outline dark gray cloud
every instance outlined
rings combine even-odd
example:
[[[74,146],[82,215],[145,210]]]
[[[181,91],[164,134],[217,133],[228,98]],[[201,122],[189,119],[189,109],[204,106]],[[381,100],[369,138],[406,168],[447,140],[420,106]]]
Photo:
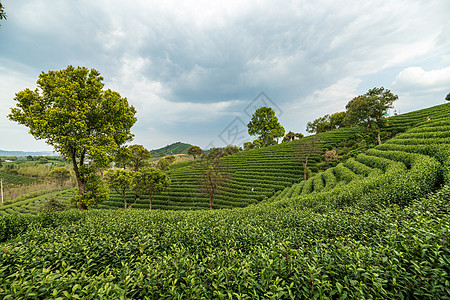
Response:
[[[393,90],[397,87],[400,98],[397,104],[405,110],[411,102],[415,107],[430,105],[422,96],[428,93],[432,99],[443,91],[442,81],[446,73],[438,71],[450,67],[450,22],[447,15],[450,5],[448,1],[397,0],[393,1],[258,1],[135,1],[101,0],[95,1],[5,0],[4,4],[9,16],[0,29],[0,59],[4,72],[0,76],[1,89],[6,91],[0,98],[0,102],[10,105],[13,93],[28,86],[21,86],[31,78],[35,81],[41,71],[64,68],[70,64],[97,68],[104,76],[106,85],[118,91],[138,108],[137,139],[151,148],[184,136],[190,138],[192,143],[204,144],[215,138],[237,117],[245,119],[244,108],[263,90],[286,112],[281,118],[288,130],[304,131],[306,122],[321,115],[344,109],[346,102],[370,88],[382,85]],[[428,85],[405,91],[416,81],[405,75],[412,74],[411,68],[419,68],[440,78],[428,81]],[[13,71],[15,78],[3,78]],[[0,113],[5,114],[6,109],[2,108]]]

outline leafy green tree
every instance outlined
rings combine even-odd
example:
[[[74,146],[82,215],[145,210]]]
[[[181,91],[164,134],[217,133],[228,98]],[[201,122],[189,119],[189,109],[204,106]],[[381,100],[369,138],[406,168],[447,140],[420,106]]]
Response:
[[[134,170],[134,171],[138,171],[142,168],[147,166],[148,165],[147,160],[150,159],[151,155],[150,151],[146,149],[143,145],[131,145],[127,147],[130,151],[130,164]]]
[[[70,171],[67,168],[63,167],[57,167],[50,171],[50,172],[47,176],[50,180],[56,182],[59,188],[60,188],[61,190],[64,185],[71,177]]]
[[[338,112],[331,115],[330,114],[329,120],[332,131],[334,129],[336,129],[347,126],[346,125],[346,112]]]
[[[246,142],[244,143],[243,144],[244,150],[249,150],[254,149],[254,144],[251,142]]]
[[[86,208],[91,204],[95,203],[94,199],[101,201],[103,194],[98,197],[92,193],[96,191],[103,193],[103,188],[96,184],[95,172],[90,168],[82,174],[83,163],[85,159],[90,158],[96,161],[107,161],[108,157],[113,154],[119,146],[132,139],[131,128],[136,121],[134,107],[129,105],[127,99],[122,97],[116,92],[109,90],[103,90],[103,79],[98,71],[81,67],[68,66],[65,70],[57,71],[42,72],[37,81],[38,88],[34,90],[26,89],[15,95],[16,107],[11,109],[10,119],[28,127],[31,134],[37,139],[43,139],[65,158],[72,163],[78,186],[78,196],[73,202],[79,203],[80,208]],[[89,178],[95,181],[90,187],[89,195],[85,195]]]
[[[258,138],[259,139],[255,139],[253,142],[253,147],[254,149],[258,149],[263,147],[263,142],[262,140]]]
[[[450,101],[450,93],[448,93],[445,99],[445,100]]]
[[[224,190],[224,185],[231,180],[231,175],[229,172],[229,166],[224,163],[221,159],[226,153],[219,148],[212,148],[209,152],[204,154],[200,162],[195,167],[200,171],[200,175],[198,178],[199,188],[201,193],[209,197],[210,210],[212,210],[215,196]]]
[[[191,146],[188,150],[188,152],[187,150],[188,155],[192,155],[194,158],[195,159],[203,153],[203,151],[200,147],[196,146]]]
[[[328,114],[326,115],[318,118],[311,122],[308,122],[307,125],[306,131],[310,133],[319,133],[331,130],[330,116]]]
[[[126,198],[126,190],[131,188],[132,183],[133,175],[132,173],[125,170],[119,169],[114,170],[110,168],[105,174],[106,179],[109,187],[114,190],[120,195],[121,195],[124,202],[124,208],[126,209],[130,208],[136,201],[136,197],[134,203],[128,205]]]
[[[169,164],[169,165],[175,162],[176,158],[174,155],[168,155],[170,156],[166,156],[165,158]]]
[[[165,171],[169,169],[169,165],[170,165],[169,161],[165,158],[161,158],[158,162],[156,166],[159,169],[163,171]]]
[[[79,175],[81,181],[85,182],[84,190],[84,194],[78,194],[70,198],[69,201],[74,205],[78,207],[82,210],[85,210],[92,206],[102,202],[108,200],[109,196],[109,191],[107,186],[104,181],[102,181],[100,177],[92,166],[84,165],[79,168]]]
[[[152,209],[152,201],[155,195],[156,194],[166,189],[171,183],[170,179],[167,174],[160,170],[156,168],[152,167],[146,167],[140,171],[135,173],[133,178],[132,187],[133,191],[138,195],[148,194],[150,202],[149,208]]]
[[[381,129],[387,124],[386,119],[384,116],[389,108],[393,108],[392,103],[397,100],[398,96],[391,93],[390,90],[382,88],[373,88],[363,95],[358,96],[353,99],[346,105],[347,112],[347,118],[350,123],[354,123],[365,127],[377,131],[377,140],[379,145],[381,145],[381,136],[380,138]]]
[[[282,141],[283,142],[292,141],[296,139],[299,139],[303,137],[303,134],[299,133],[295,133],[291,131],[289,131],[289,133],[285,135]]]
[[[285,130],[283,126],[282,127],[277,118],[273,109],[268,107],[261,107],[256,110],[247,126],[249,135],[258,135],[262,142],[262,147],[267,146],[267,142],[284,136]]]
[[[115,162],[117,167],[125,169],[130,163],[131,159],[131,152],[129,148],[125,146],[117,149],[114,159]]]
[[[28,155],[26,159],[28,160],[26,161],[33,161],[33,156],[29,155]]]

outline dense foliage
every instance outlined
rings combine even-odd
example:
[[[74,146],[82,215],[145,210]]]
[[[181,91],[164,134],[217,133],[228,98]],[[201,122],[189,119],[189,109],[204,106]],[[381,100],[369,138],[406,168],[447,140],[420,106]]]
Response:
[[[305,181],[298,181],[298,166],[292,169],[292,176],[281,177],[279,184],[288,186],[269,199],[243,208],[206,211],[91,210],[86,212],[74,211],[34,215],[10,215],[0,217],[0,294],[5,299],[50,298],[66,297],[91,299],[104,298],[144,299],[149,298],[202,298],[343,299],[348,298],[415,299],[450,299],[450,216],[450,117],[436,117],[367,152],[316,175]],[[268,174],[277,170],[256,163],[266,156],[277,158],[281,154],[272,152],[277,146],[241,152],[224,158],[235,172],[231,185],[247,184],[246,180],[262,189],[271,186],[270,177],[260,176],[257,168],[266,169]],[[293,149],[308,141],[308,137],[295,142],[284,143],[284,155],[293,161]],[[194,180],[191,173],[177,173],[187,179]],[[235,193],[234,198],[244,198],[246,193]],[[257,174],[253,182],[252,169]],[[348,135],[356,132],[346,129]]]
[[[33,91],[28,88],[17,93],[15,99],[16,105],[8,116],[12,120],[29,128],[29,132],[37,139],[43,139],[71,163],[76,176],[79,189],[79,194],[74,201],[84,208],[100,200],[103,194],[100,194],[97,201],[92,200],[92,193],[100,189],[93,187],[94,183],[86,182],[94,176],[86,176],[83,166],[85,159],[92,158],[97,166],[105,166],[109,161],[110,157],[117,149],[121,145],[130,140],[133,136],[130,131],[131,128],[136,121],[135,115],[136,111],[134,107],[129,105],[126,98],[122,98],[120,94],[109,89],[104,91],[103,79],[98,71],[81,67],[68,66],[65,70],[42,72],[39,76],[37,83],[38,87]]]
[[[253,135],[257,136],[262,142],[262,147],[264,147],[274,140],[285,135],[285,130],[283,126],[279,122],[277,118],[273,109],[269,107],[259,107],[254,113],[250,121],[247,125],[249,135]]]

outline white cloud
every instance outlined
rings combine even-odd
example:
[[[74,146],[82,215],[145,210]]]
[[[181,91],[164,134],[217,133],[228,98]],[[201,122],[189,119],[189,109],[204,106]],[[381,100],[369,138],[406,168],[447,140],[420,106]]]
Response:
[[[421,67],[409,67],[401,71],[396,77],[392,85],[397,89],[404,92],[416,92],[420,91],[420,93],[440,92],[441,91],[450,90],[450,66],[445,68],[436,70],[426,71]]]

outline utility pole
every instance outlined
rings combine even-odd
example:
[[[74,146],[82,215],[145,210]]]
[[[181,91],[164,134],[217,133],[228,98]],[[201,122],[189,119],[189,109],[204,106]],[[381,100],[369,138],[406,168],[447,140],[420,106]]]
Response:
[[[1,201],[3,204],[3,185],[2,181],[3,183],[3,178],[0,179],[0,183],[1,189],[0,187],[1,191]]]

